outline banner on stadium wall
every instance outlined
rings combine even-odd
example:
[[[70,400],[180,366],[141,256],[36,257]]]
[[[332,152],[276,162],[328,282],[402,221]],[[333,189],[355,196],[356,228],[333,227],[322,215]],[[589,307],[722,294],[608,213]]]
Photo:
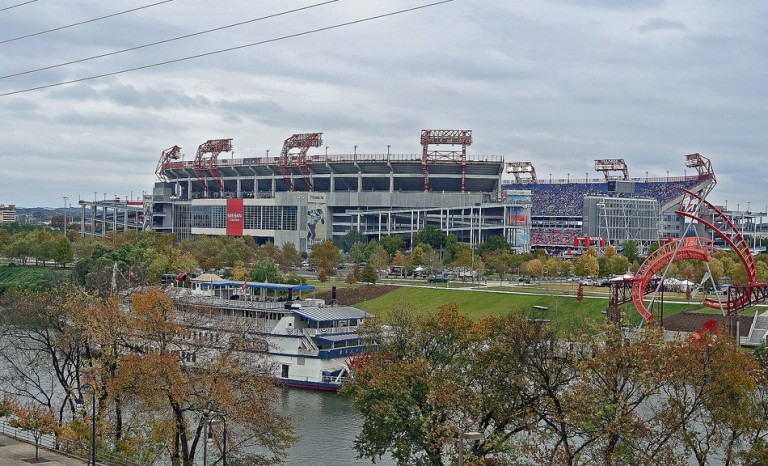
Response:
[[[227,200],[226,207],[226,236],[243,236],[243,198],[232,198]]]

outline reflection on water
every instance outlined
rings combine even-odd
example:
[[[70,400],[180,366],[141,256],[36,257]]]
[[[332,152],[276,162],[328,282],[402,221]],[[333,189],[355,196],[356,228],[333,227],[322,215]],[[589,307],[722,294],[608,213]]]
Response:
[[[293,419],[299,438],[294,447],[289,451],[286,465],[293,466],[318,465],[336,466],[353,465],[370,465],[372,461],[358,458],[353,446],[354,437],[360,432],[362,417],[353,407],[349,399],[332,393],[284,388],[281,392],[281,401],[284,414]],[[387,457],[375,464],[387,466],[395,464]]]

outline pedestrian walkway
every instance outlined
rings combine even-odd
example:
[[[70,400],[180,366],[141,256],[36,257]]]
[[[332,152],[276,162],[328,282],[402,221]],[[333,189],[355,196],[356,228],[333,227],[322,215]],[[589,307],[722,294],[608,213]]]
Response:
[[[27,466],[34,464],[35,452],[35,448],[34,444],[30,444],[13,438],[0,433],[0,465],[5,466]],[[46,449],[41,447],[38,454],[39,464],[44,464],[47,466],[87,466],[86,462],[63,455]]]

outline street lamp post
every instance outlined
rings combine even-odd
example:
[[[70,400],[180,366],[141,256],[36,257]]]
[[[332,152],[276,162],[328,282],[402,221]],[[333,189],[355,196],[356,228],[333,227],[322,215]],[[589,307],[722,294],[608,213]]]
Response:
[[[63,228],[64,234],[66,237],[67,233],[67,219],[66,212],[68,196],[62,196],[64,201],[64,211]]]
[[[85,390],[90,391],[92,395],[92,414],[91,437],[90,457],[89,466],[96,466],[96,396],[96,392],[94,386],[90,384],[83,384],[80,391]],[[84,401],[81,393],[76,402],[78,408],[82,408],[84,405]]]
[[[171,197],[170,195],[171,204],[172,210],[171,208],[172,213],[171,217],[171,233],[175,233],[175,205],[177,197],[172,195]]]
[[[459,433],[458,458],[458,466],[463,466],[463,454],[464,442],[467,440],[471,441],[475,441],[482,440],[484,437],[482,433],[478,432],[463,432],[463,431]]]
[[[213,411],[207,414],[209,429],[212,422],[217,420],[221,420],[223,424],[222,456],[222,462],[223,466],[227,466],[227,423],[225,414]]]

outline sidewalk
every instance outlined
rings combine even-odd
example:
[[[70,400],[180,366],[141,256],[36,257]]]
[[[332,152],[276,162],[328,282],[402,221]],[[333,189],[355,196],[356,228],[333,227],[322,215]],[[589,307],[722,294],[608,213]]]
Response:
[[[15,439],[0,433],[0,465],[5,466],[27,466],[34,463],[35,451],[35,446]],[[44,464],[48,466],[85,466],[88,464],[80,460],[71,458],[61,454],[53,452],[40,446],[39,453],[40,464]]]

